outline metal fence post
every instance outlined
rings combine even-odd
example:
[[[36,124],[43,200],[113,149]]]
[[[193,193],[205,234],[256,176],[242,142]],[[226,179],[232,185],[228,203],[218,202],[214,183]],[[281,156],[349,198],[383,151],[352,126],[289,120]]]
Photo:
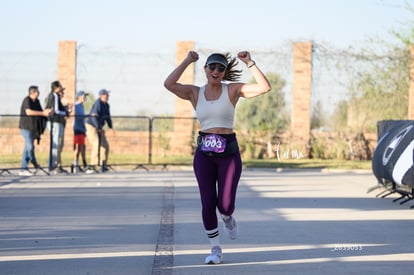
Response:
[[[149,122],[149,141],[148,160],[148,164],[152,165],[152,140],[153,124],[153,119],[155,118],[149,118],[148,116]]]

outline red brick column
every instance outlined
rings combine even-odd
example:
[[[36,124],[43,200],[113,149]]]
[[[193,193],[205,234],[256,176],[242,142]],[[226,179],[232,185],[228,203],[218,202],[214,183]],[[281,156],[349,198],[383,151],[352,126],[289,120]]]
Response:
[[[76,49],[77,45],[76,41],[59,41],[58,62],[58,79],[65,88],[65,96],[71,104],[74,103],[76,91]]]
[[[173,146],[172,150],[178,152],[182,152],[183,155],[190,154],[191,152],[191,145],[190,147],[191,139],[191,133],[193,129],[193,124],[191,120],[187,119],[185,120],[175,119],[174,126],[174,140],[182,142],[173,142],[172,145]],[[189,118],[194,116],[193,108],[190,102],[176,97],[175,102],[175,117],[184,117]],[[189,51],[194,50],[194,41],[178,41],[176,45],[176,67],[184,60],[187,55]],[[194,84],[195,72],[195,67],[193,62],[184,72],[179,80],[180,83],[190,84]]]
[[[306,157],[309,152],[308,144],[310,137],[311,109],[311,90],[312,68],[312,42],[300,42],[294,44],[294,53],[292,99],[291,142],[299,147],[295,150],[300,150]]]
[[[194,41],[178,41],[176,45],[176,67],[184,60],[188,53],[190,51],[194,50]],[[192,106],[190,102],[176,97],[175,104],[175,116],[180,117],[193,117],[193,110]],[[193,62],[187,69],[183,74],[179,80],[179,82],[187,84],[194,84],[195,67]]]
[[[58,58],[58,79],[61,83],[65,90],[65,97],[68,101],[73,111],[73,105],[75,101],[76,89],[76,72],[77,50],[77,41],[59,41]],[[72,151],[73,141],[73,118],[69,118],[67,121],[65,131],[65,143],[63,151]],[[65,163],[64,165],[69,165]]]

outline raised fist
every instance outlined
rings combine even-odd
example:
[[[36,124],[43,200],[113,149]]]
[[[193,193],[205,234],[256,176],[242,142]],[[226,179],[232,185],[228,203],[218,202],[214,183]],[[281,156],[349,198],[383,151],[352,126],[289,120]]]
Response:
[[[251,59],[250,53],[247,51],[242,51],[237,54],[239,55],[237,55],[240,60],[247,64],[247,61],[248,63]]]
[[[199,58],[199,56],[197,52],[193,51],[189,51],[188,56],[187,54],[187,59],[191,62],[196,62]]]

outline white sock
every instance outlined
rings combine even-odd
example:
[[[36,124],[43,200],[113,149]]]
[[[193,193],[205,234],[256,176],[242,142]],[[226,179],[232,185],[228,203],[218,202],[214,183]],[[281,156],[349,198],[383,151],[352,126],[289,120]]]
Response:
[[[216,229],[210,230],[206,230],[206,233],[209,239],[211,246],[212,247],[216,246],[220,246],[219,232],[217,227]]]

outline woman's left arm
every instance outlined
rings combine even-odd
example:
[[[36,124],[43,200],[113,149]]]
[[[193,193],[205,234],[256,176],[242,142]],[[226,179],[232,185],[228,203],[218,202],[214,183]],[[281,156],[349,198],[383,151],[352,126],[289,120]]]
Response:
[[[250,70],[256,82],[255,84],[240,84],[238,88],[238,93],[239,97],[249,98],[258,96],[266,93],[271,90],[271,86],[267,78],[252,59],[248,51],[243,51],[238,53],[238,57],[241,61],[245,63]]]

